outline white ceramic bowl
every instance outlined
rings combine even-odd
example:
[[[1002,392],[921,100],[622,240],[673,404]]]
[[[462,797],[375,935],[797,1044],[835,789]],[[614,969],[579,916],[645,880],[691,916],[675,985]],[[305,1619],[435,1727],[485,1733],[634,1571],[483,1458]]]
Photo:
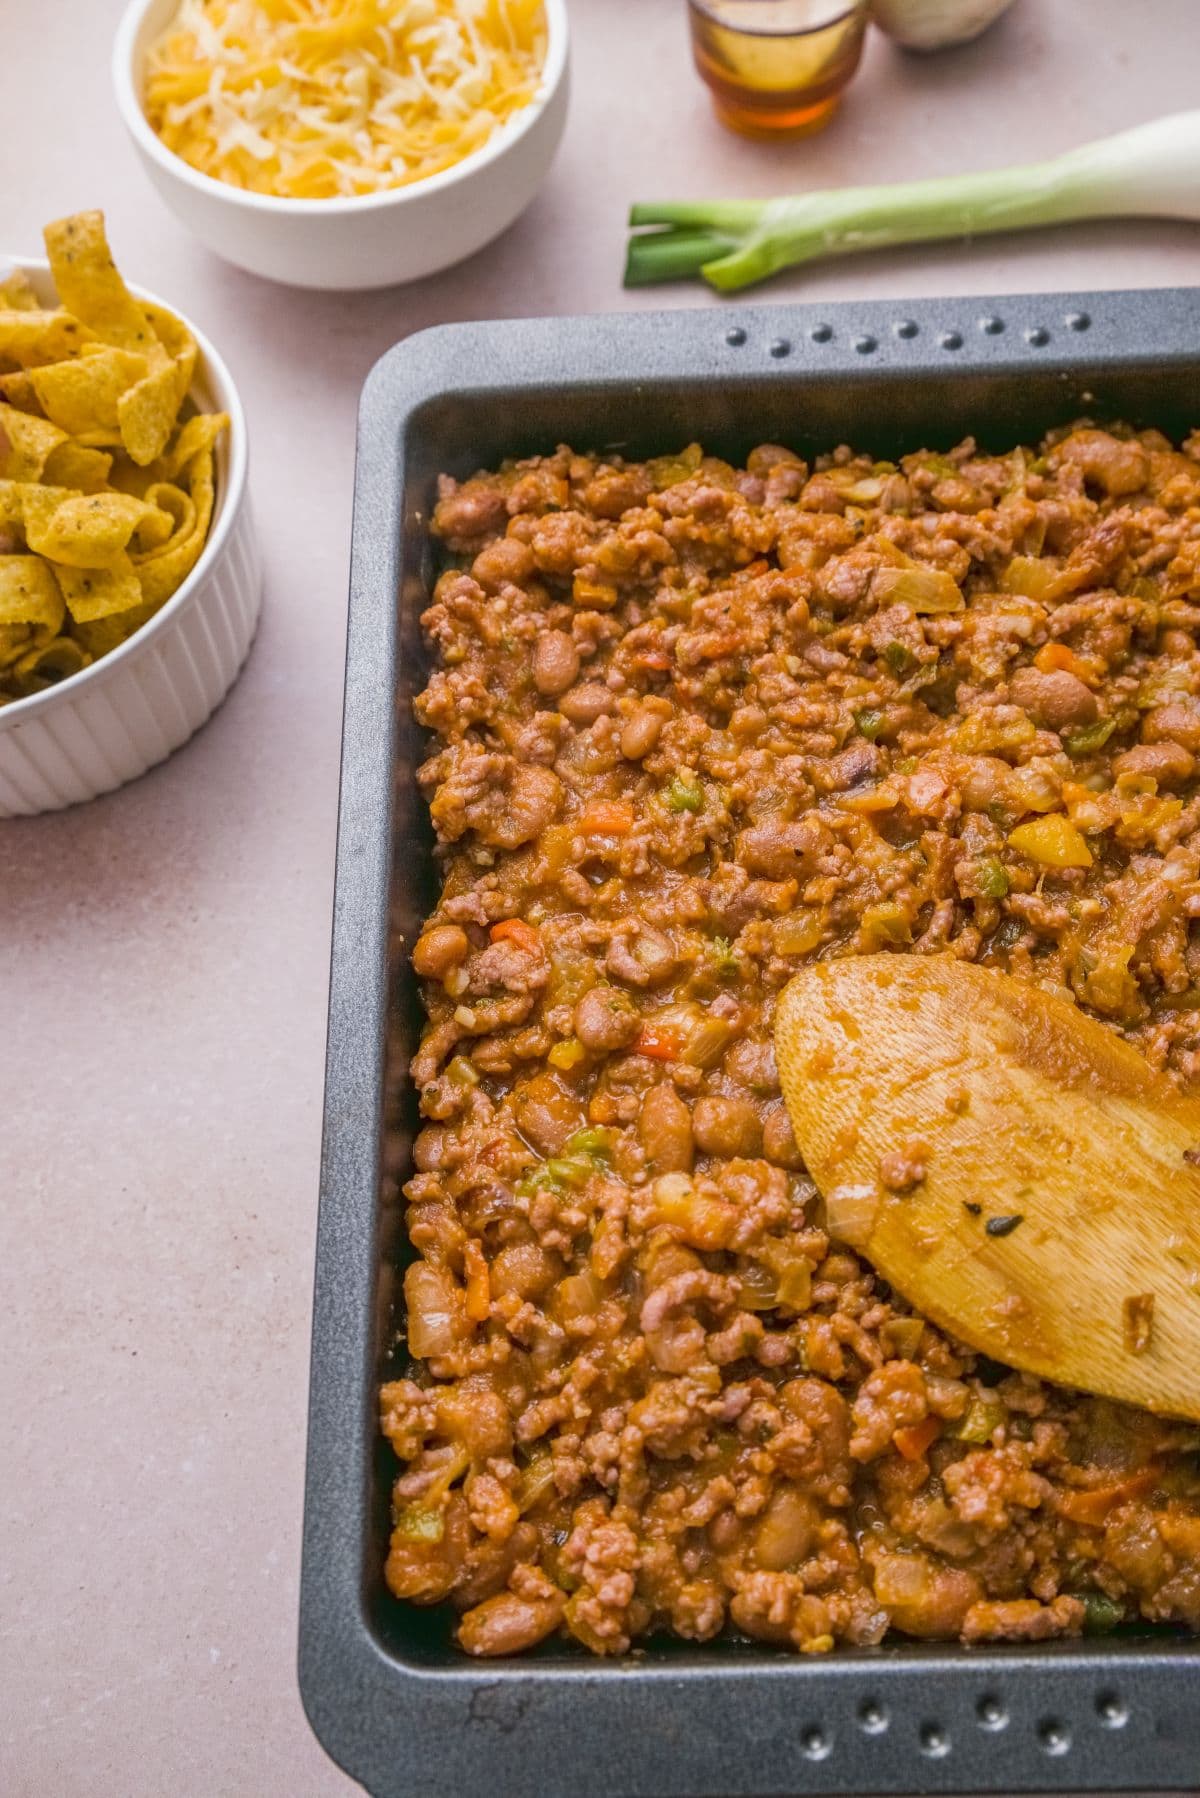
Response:
[[[241,404],[228,369],[205,336],[187,320],[200,352],[191,396],[206,409],[227,411],[231,427],[218,439],[216,496],[209,538],[195,567],[162,608],[123,644],[79,673],[38,694],[0,706],[0,818],[60,809],[118,788],[166,758],[204,724],[232,686],[249,650],[261,606],[261,571],[247,493],[247,432]],[[24,268],[43,302],[54,304],[54,288],[46,262],[0,256],[0,266]],[[132,287],[137,298],[167,305],[143,289]]]
[[[213,252],[256,274],[291,285],[328,290],[368,289],[411,281],[432,274],[470,256],[506,229],[530,203],[549,167],[564,129],[568,97],[568,30],[566,0],[544,0],[548,31],[546,63],[538,93],[478,150],[449,169],[412,185],[362,197],[322,200],[281,199],[246,191],[201,174],[168,149],[146,121],[141,101],[141,68],[145,51],[173,16],[179,0],[131,0],[118,29],[113,54],[113,76],[119,109],[148,175],[172,211]]]

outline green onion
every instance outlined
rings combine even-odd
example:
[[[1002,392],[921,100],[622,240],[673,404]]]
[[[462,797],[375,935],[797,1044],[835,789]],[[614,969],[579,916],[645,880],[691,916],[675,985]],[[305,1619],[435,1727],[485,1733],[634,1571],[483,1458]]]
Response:
[[[866,186],[788,196],[765,201],[704,201],[635,204],[628,220],[638,233],[630,238],[625,280],[628,287],[699,275],[720,291],[743,289],[787,267],[827,257],[905,243],[968,236],[1086,218],[1152,216],[1200,220],[1200,110],[1167,116],[1034,164],[905,183]]]
[[[914,665],[916,659],[912,652],[900,641],[891,641],[881,650],[882,658],[891,671],[898,677],[905,675]]]

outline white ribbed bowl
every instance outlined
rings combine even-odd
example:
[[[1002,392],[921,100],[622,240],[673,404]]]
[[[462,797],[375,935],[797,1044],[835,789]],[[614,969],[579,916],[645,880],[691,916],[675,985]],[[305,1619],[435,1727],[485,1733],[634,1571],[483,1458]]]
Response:
[[[229,371],[207,338],[185,319],[200,349],[192,397],[203,409],[227,411],[232,422],[217,444],[216,502],[208,540],[196,566],[171,598],[126,642],[79,673],[37,695],[0,706],[0,818],[57,810],[113,790],[158,764],[189,739],[221,703],[240,671],[254,634],[261,603],[261,571],[247,493],[248,446],[244,414]],[[56,303],[46,262],[6,257],[0,263],[24,269],[44,303]],[[136,297],[175,309],[135,286]]]

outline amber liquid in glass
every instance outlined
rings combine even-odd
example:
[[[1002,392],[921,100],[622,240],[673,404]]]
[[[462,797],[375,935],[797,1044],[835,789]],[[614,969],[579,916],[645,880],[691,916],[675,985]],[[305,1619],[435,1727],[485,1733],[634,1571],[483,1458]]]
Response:
[[[829,120],[860,59],[867,14],[866,4],[847,4],[847,0],[689,0],[694,58],[699,72],[711,90],[717,114],[730,128],[753,135],[802,136],[819,129]]]

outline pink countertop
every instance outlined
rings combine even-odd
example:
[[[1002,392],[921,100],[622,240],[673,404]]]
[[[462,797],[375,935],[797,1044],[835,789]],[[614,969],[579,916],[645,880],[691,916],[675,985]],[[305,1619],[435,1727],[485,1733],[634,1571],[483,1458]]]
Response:
[[[99,204],[125,273],[184,306],[225,352],[246,403],[267,587],[263,626],[240,684],[212,723],[168,764],[120,793],[68,813],[0,825],[0,1281],[0,1789],[10,1798],[315,1798],[356,1790],[324,1757],[302,1717],[294,1672],[310,1299],[322,1082],[355,405],[364,374],[394,339],[442,319],[644,306],[620,288],[624,207],[631,198],[750,193],[942,172],[1036,156],[1196,101],[1193,0],[1025,0],[978,45],[931,60],[904,57],[876,38],[840,116],[823,138],[777,151],[728,137],[714,123],[688,61],[682,0],[573,0],[574,90],[567,141],[538,201],[508,236],[463,268],[410,289],[347,297],[275,289],[214,260],[184,234],[144,182],[113,110],[106,65],[120,0],[42,0],[5,9],[5,196],[0,248],[37,252],[44,219]],[[1200,273],[1200,231],[1182,224],[1108,225],[849,261],[779,280],[767,298],[960,293],[1195,282]],[[718,305],[701,288],[658,289],[653,305]]]

